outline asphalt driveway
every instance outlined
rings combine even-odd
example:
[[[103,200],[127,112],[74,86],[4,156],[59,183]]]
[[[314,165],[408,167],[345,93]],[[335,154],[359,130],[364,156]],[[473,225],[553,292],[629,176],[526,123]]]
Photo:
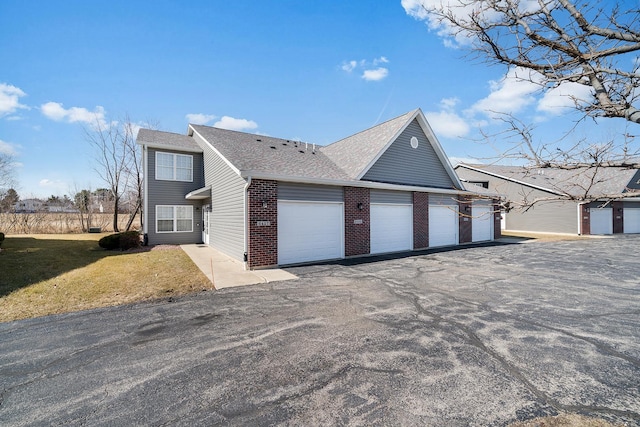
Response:
[[[640,426],[640,235],[617,238],[477,247],[369,262],[311,266],[291,269],[300,279],[198,294],[178,299],[0,324],[0,425],[422,425],[506,425],[513,421],[569,410]]]

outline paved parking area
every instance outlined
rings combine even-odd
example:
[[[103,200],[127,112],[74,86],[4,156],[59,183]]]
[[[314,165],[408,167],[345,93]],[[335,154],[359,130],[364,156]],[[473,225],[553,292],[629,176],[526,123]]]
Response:
[[[382,260],[290,268],[299,279],[198,294],[183,298],[0,324],[0,425],[392,425],[501,426],[522,419],[564,411],[579,412],[640,426],[640,236],[625,236],[607,239],[487,246]]]

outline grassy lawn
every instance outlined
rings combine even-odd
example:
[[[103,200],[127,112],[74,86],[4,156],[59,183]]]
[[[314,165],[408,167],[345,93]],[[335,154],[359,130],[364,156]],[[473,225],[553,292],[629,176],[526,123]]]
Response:
[[[7,236],[0,252],[0,322],[121,304],[183,294],[213,288],[210,282],[179,247],[171,246],[148,248],[130,251],[105,251],[96,242],[105,234],[77,234],[73,235],[21,235]]]

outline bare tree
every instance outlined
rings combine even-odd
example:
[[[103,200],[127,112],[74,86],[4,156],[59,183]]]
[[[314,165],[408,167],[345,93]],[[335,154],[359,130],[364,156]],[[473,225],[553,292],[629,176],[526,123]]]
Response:
[[[592,2],[585,0],[463,0],[444,2],[421,1],[423,17],[428,16],[433,25],[439,25],[452,36],[466,41],[474,54],[485,61],[523,69],[530,72],[518,77],[530,80],[547,89],[570,83],[586,86],[590,89],[590,97],[583,99],[574,98],[576,109],[591,117],[616,117],[640,124],[640,110],[636,107],[640,93],[638,89],[640,82],[639,61],[636,52],[640,50],[640,8],[620,1]]]
[[[0,151],[0,192],[4,191],[13,184],[14,176],[14,159],[11,154]]]

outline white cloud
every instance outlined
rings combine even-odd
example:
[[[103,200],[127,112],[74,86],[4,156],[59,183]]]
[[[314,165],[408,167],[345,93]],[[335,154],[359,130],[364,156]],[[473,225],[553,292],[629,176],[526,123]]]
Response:
[[[457,157],[449,157],[449,160],[453,167],[461,163],[470,164],[477,164],[482,163],[477,159],[473,158]]]
[[[455,112],[455,107],[459,102],[459,98],[445,98],[440,101],[441,110],[437,112],[427,112],[424,114],[437,137],[441,136],[449,138],[455,138],[464,136],[468,134],[470,130],[469,122]]]
[[[65,181],[59,180],[51,180],[46,178],[39,181],[39,186],[49,191],[62,191],[62,192],[66,191],[69,187]]]
[[[376,66],[383,63],[388,63],[389,61],[386,57],[382,56],[378,58],[373,60],[373,65]]]
[[[241,131],[254,129],[258,127],[257,123],[251,120],[241,119],[235,118],[228,116],[223,116],[220,120],[215,123],[214,122],[214,126],[219,128],[231,130]]]
[[[380,67],[376,69],[365,70],[361,76],[363,80],[370,81],[378,81],[382,80],[388,76],[389,70],[383,67]]]
[[[347,72],[349,73],[353,71],[357,66],[358,65],[357,61],[353,60],[349,61],[345,61],[341,67],[342,70]]]
[[[470,113],[479,112],[485,114],[490,117],[494,117],[499,113],[516,113],[522,110],[536,101],[534,94],[541,90],[541,76],[534,72],[518,68],[511,68],[501,80],[497,81],[490,81],[491,93],[486,97],[476,102],[470,109]]]
[[[19,103],[19,98],[26,96],[25,92],[15,86],[3,83],[0,83],[0,117],[9,114],[13,113],[19,109],[28,109],[28,107]]]
[[[16,147],[14,145],[4,141],[0,140],[0,154],[6,154],[4,155],[14,156],[18,154]]]
[[[198,125],[203,125],[207,123],[212,121],[218,117],[214,115],[210,115],[199,113],[190,113],[185,116],[189,123],[192,123]]]
[[[575,109],[576,103],[583,105],[587,104],[593,97],[593,91],[591,87],[572,82],[567,82],[547,91],[539,101],[537,106],[537,110],[543,112],[553,115],[557,115],[562,114],[571,109]]]
[[[93,126],[99,126],[104,129],[107,125],[105,118],[105,109],[101,106],[97,106],[93,112],[81,107],[72,107],[68,109],[64,108],[62,103],[52,102],[47,102],[49,103],[42,104],[40,108],[42,113],[48,118],[57,121],[65,121],[69,123],[77,123],[77,122],[89,124]]]

